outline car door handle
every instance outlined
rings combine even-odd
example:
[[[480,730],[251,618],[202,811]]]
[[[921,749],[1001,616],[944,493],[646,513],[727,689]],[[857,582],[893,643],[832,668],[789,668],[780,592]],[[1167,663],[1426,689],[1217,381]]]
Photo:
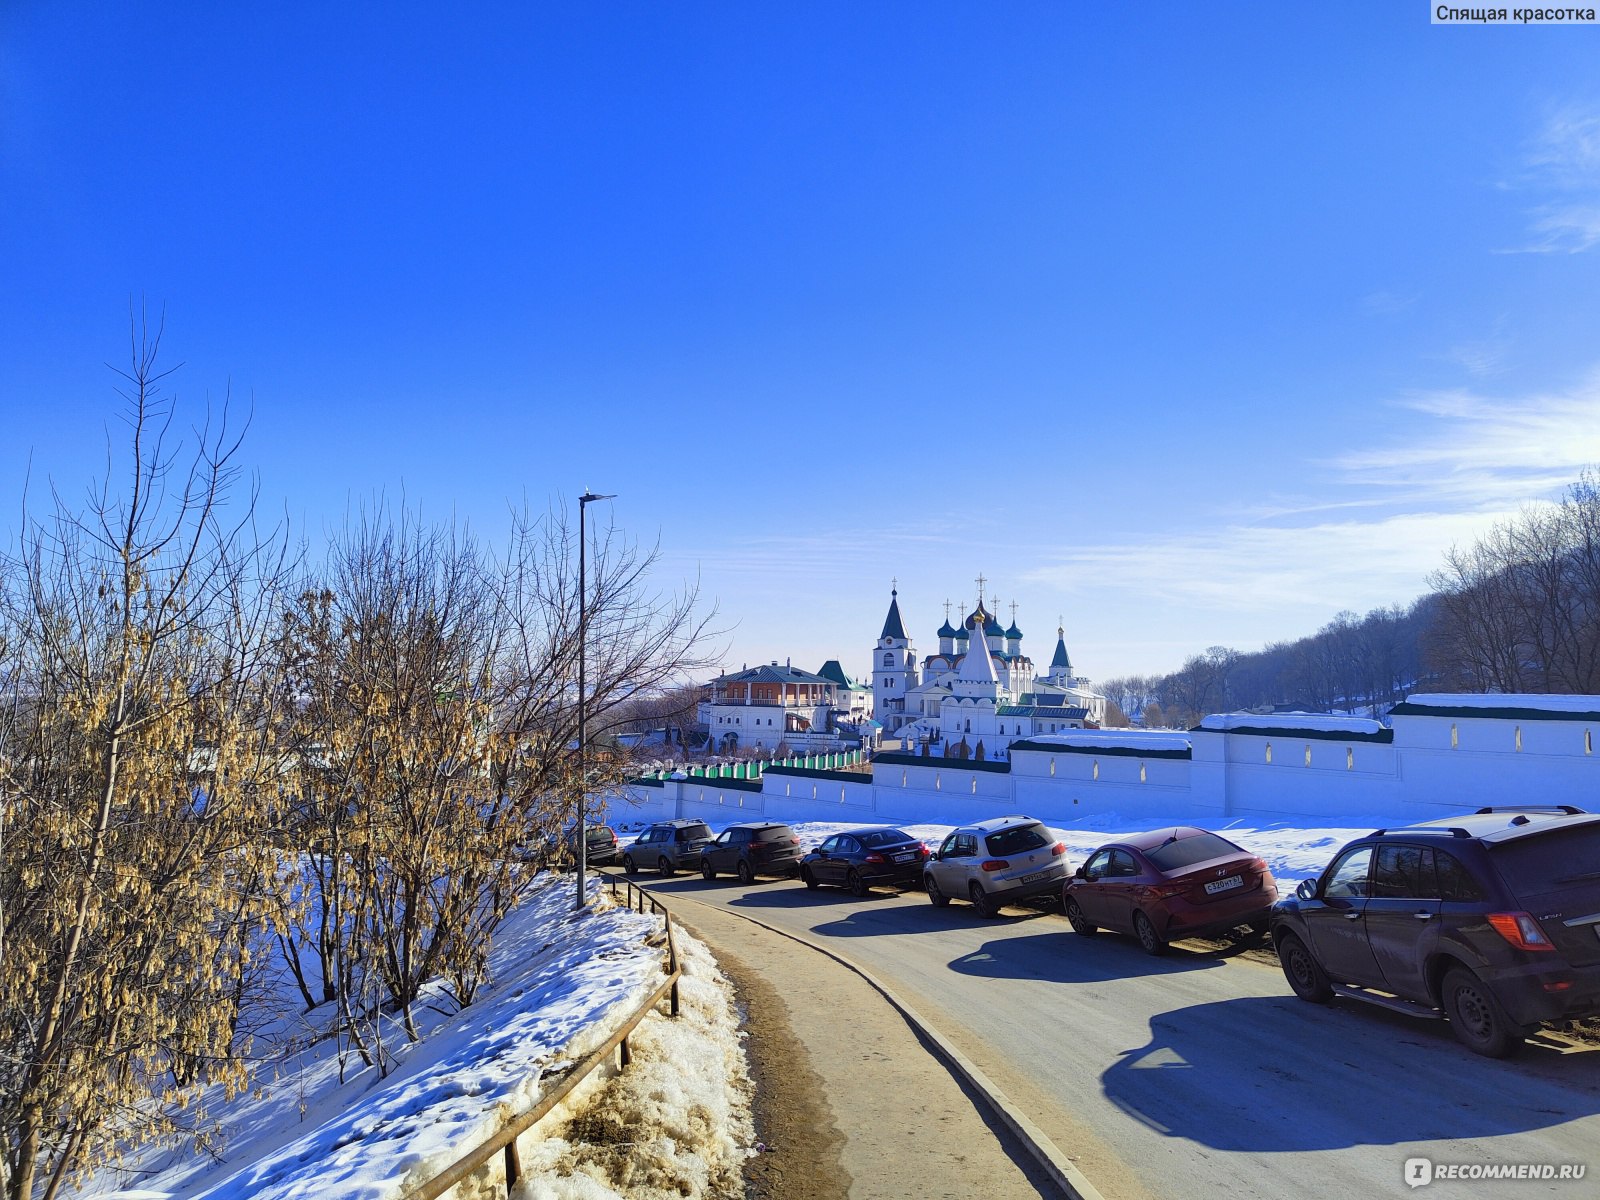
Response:
[[[1413,914],[1416,919],[1425,921],[1433,918],[1433,913],[1425,911],[1420,911]]]
[[[1359,920],[1363,914],[1359,909],[1355,911],[1345,912],[1343,915],[1344,919],[1349,920]]]

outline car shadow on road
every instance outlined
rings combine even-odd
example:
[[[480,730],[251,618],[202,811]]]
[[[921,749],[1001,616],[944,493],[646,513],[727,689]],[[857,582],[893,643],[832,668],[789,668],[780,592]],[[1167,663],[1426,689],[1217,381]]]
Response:
[[[950,961],[949,968],[963,974],[990,978],[1029,979],[1066,984],[1092,984],[1127,978],[1169,975],[1222,966],[1222,962],[1212,955],[1178,948],[1159,958],[1146,955],[1131,941],[1098,938],[1091,941],[1076,936],[1062,923],[1058,930],[988,941],[977,950]]]
[[[1100,1076],[1105,1097],[1127,1115],[1157,1132],[1224,1151],[1295,1152],[1496,1136],[1552,1127],[1600,1113],[1600,1091],[1593,1086],[1600,1050],[1563,1050],[1551,1044],[1530,1044],[1518,1058],[1502,1061],[1483,1058],[1458,1045],[1444,1022],[1421,1020],[1354,1002],[1317,1006],[1288,996],[1239,998],[1171,1010],[1151,1018],[1149,1042],[1124,1054]]]

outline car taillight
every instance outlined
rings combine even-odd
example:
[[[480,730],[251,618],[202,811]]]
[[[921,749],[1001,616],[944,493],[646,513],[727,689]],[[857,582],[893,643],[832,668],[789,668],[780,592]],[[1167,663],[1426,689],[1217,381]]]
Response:
[[[1152,895],[1157,898],[1166,898],[1178,895],[1187,890],[1187,885],[1173,883],[1152,885],[1149,890]]]
[[[1554,948],[1534,918],[1527,912],[1488,913],[1487,919],[1496,931],[1509,943],[1519,949],[1527,951],[1550,951]]]
[[[931,852],[927,846],[919,843],[918,849],[917,851],[920,858],[925,859],[929,857]]]
[[[1066,853],[1066,847],[1064,842],[1057,842],[1051,848],[1051,856],[1058,857]]]
[[[1004,870],[1009,868],[1010,864],[1005,860],[986,860],[981,865],[981,869],[986,872],[991,872]]]
[[[1249,865],[1252,871],[1262,874],[1268,873],[1269,869],[1267,862],[1263,859],[1258,857],[1253,859]]]
[[[793,845],[800,845],[800,840],[797,835],[790,838],[790,843]]]
[[[871,864],[881,864],[886,861],[881,854],[875,852],[865,855],[864,862]]]

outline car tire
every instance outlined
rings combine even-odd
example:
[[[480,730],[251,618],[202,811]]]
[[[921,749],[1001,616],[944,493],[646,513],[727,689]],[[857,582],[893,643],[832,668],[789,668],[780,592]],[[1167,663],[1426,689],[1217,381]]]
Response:
[[[714,880],[716,876],[716,872],[709,859],[702,859],[701,864],[701,873],[703,878],[708,881]]]
[[[800,872],[800,877],[808,889],[814,890],[819,887],[819,883],[808,869],[802,868]]]
[[[737,876],[740,883],[748,886],[754,883],[754,875],[748,862],[742,859],[738,863],[736,869]]]
[[[1133,918],[1134,932],[1143,950],[1149,955],[1160,956],[1167,953],[1168,944],[1157,932],[1152,922],[1142,911],[1135,911]]]
[[[624,857],[623,864],[626,875],[633,876],[639,874],[639,869],[631,855]]]
[[[1509,1018],[1489,987],[1468,969],[1458,967],[1446,972],[1441,987],[1441,1000],[1453,1034],[1467,1048],[1485,1057],[1502,1058],[1514,1053],[1522,1046],[1525,1034]]]
[[[942,908],[948,906],[951,899],[943,893],[931,874],[924,877],[924,887],[933,906]]]
[[[846,883],[848,889],[852,895],[859,898],[867,895],[869,888],[858,872],[852,869],[848,874]]]
[[[969,899],[980,917],[991,920],[999,914],[999,907],[994,901],[983,889],[981,885],[974,881],[969,886]]]
[[[672,863],[666,856],[661,856],[658,861],[658,871],[662,877],[672,877],[675,873],[675,868]]]
[[[1068,897],[1064,901],[1064,908],[1065,914],[1075,934],[1085,937],[1093,937],[1098,931],[1098,927],[1088,921],[1077,900]]]
[[[1294,933],[1286,933],[1277,944],[1277,952],[1286,981],[1298,997],[1312,1003],[1326,1003],[1333,997],[1333,989],[1326,974],[1303,942]]]

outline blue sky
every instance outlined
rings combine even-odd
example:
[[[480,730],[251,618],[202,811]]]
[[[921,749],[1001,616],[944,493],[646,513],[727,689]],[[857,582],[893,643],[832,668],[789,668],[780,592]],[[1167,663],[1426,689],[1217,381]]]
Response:
[[[160,6],[13,1],[0,12],[1,504],[14,513],[28,468],[73,492],[100,467],[131,298],[164,307],[179,399],[196,407],[231,390],[255,405],[247,451],[265,495],[315,540],[353,505],[385,492],[497,535],[509,504],[615,491],[614,520],[662,549],[662,584],[696,576],[731,627],[725,660],[867,663],[894,577],[918,648],[931,649],[945,598],[969,604],[980,571],[1043,659],[1061,615],[1076,667],[1093,678],[1170,669],[1211,644],[1248,648],[1310,632],[1339,611],[1412,600],[1445,550],[1599,463],[1600,29],[1432,27],[1425,5],[715,4]]]

